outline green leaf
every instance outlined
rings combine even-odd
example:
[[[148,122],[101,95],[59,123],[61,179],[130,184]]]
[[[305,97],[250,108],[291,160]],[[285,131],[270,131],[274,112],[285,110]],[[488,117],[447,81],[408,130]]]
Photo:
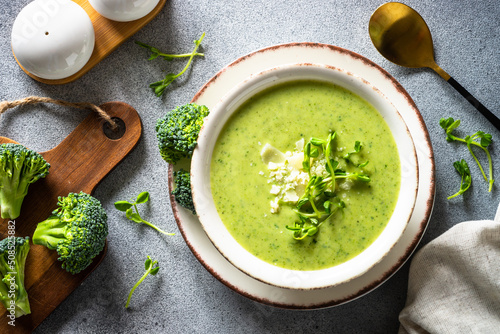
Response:
[[[358,174],[356,175],[357,180],[364,182],[370,182],[371,180],[372,179],[368,176],[364,174]]]
[[[355,153],[359,153],[361,149],[361,145],[360,141],[356,141],[354,147]]]
[[[455,121],[452,117],[448,117],[450,118],[441,118],[439,122],[440,126],[447,132],[450,132],[457,128],[460,124],[460,120]]]
[[[152,269],[150,273],[152,275],[156,275],[158,272],[160,268],[161,267],[156,267]]]
[[[492,135],[481,131],[480,131],[476,133],[480,139],[480,145],[485,148],[489,146],[491,144],[492,140]]]
[[[114,203],[115,208],[120,211],[124,212],[128,210],[128,209],[132,207],[132,203],[130,203],[127,201],[118,201]]]
[[[311,147],[311,142],[307,142],[309,143],[306,143],[305,147],[304,152],[305,157],[310,157]]]
[[[347,174],[344,170],[340,169],[336,169],[334,172],[334,175],[337,176],[346,176]]]
[[[346,203],[341,200],[340,199],[337,205],[339,208],[340,209],[346,208],[345,207],[346,205],[344,204]]]
[[[325,168],[329,174],[335,174],[335,170],[338,168],[339,164],[339,162],[333,159],[330,159],[330,164],[328,163],[325,164]],[[332,167],[329,166],[331,165]],[[333,167],[333,171],[332,169]]]
[[[307,236],[312,236],[316,234],[318,230],[318,228],[314,226],[307,229]]]
[[[331,191],[325,191],[324,194],[327,198],[334,198],[336,196],[335,192]]]
[[[310,141],[312,145],[322,147],[323,144],[326,144],[326,141],[322,139],[316,138],[311,138]]]
[[[302,198],[298,201],[296,207],[297,205],[298,210],[299,209],[305,204],[309,202],[309,198],[308,197],[304,197]]]
[[[149,192],[145,191],[146,192],[142,192],[138,195],[136,200],[136,204],[140,204],[145,203],[149,200]]]
[[[310,169],[310,162],[307,158],[307,160],[305,160],[302,162],[302,166],[304,170],[304,171],[308,172]]]
[[[323,205],[327,214],[330,214],[331,212],[331,205],[332,205],[331,201],[328,200],[324,202]]]
[[[470,170],[467,163],[464,159],[459,160],[461,161],[457,161],[453,163],[453,165],[461,177],[461,182],[460,187],[458,192],[448,197],[448,199],[454,198],[455,197],[461,195],[467,191],[471,185],[472,181],[470,173]]]
[[[133,214],[132,212],[128,218],[133,221],[137,223],[142,223],[143,221],[140,216],[139,214],[134,212]]]
[[[313,158],[317,158],[319,155],[319,150],[315,148],[313,148],[310,153],[310,157]]]
[[[365,162],[360,164],[357,166],[361,168],[364,167],[368,165],[369,161],[367,161]]]
[[[151,256],[148,256],[145,262],[145,269],[148,270],[150,268],[152,261],[150,257]]]

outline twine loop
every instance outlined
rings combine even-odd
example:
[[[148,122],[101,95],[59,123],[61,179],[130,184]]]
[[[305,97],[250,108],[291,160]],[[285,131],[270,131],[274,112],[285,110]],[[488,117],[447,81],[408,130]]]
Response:
[[[89,109],[94,111],[98,113],[103,119],[109,123],[112,130],[116,130],[118,127],[117,123],[113,120],[109,114],[99,107],[91,103],[85,102],[73,103],[61,100],[44,97],[31,96],[19,100],[11,101],[4,101],[0,102],[0,115],[9,109],[19,106],[41,103],[50,103],[59,105],[64,106],[77,108],[82,109]]]

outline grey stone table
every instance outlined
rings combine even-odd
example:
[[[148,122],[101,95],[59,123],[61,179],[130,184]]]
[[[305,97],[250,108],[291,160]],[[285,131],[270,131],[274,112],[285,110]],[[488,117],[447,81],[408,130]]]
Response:
[[[500,165],[497,141],[500,134],[465,99],[431,70],[402,68],[387,61],[375,50],[369,38],[367,25],[371,14],[384,1],[316,0],[279,1],[169,0],[156,18],[79,80],[60,86],[42,84],[28,77],[15,62],[10,47],[11,26],[17,14],[30,0],[0,2],[0,100],[14,100],[31,95],[44,96],[71,101],[88,101],[97,104],[115,100],[125,102],[137,108],[143,122],[143,135],[137,147],[96,189],[95,196],[101,200],[109,215],[110,230],[108,252],[102,264],[37,328],[36,333],[139,333],[147,331],[163,333],[395,333],[399,327],[398,314],[405,304],[409,263],[405,264],[393,277],[371,293],[341,306],[313,311],[292,311],[262,305],[238,294],[218,281],[195,258],[179,233],[172,237],[163,237],[151,229],[128,222],[113,206],[114,201],[132,198],[141,190],[150,190],[151,202],[144,214],[165,230],[178,232],[169,203],[166,165],[159,156],[154,129],[156,119],[176,106],[187,103],[208,79],[235,59],[260,48],[288,42],[317,42],[331,44],[354,51],[377,63],[395,77],[414,99],[428,127],[436,159],[436,198],[434,210],[420,247],[461,221],[493,218],[499,199],[498,188],[488,193],[476,167],[472,171],[475,184],[465,197],[449,201],[445,197],[455,192],[459,179],[452,166],[452,162],[465,155],[461,147],[447,144],[438,122],[441,117],[461,118],[465,132],[482,130],[493,134],[494,142],[491,148],[496,176],[500,175]],[[500,7],[497,0],[414,1],[402,1],[418,10],[427,21],[433,35],[437,62],[493,112],[500,114],[498,79],[500,75]],[[1,116],[0,133],[41,152],[54,148],[88,113],[54,106],[40,105],[17,108]],[[203,30],[207,35],[202,44],[206,56],[195,60],[191,70],[168,88],[164,98],[157,98],[148,87],[148,83],[162,78],[163,72],[180,70],[185,62],[148,62],[146,52],[133,42],[139,40],[170,52],[187,52]],[[156,257],[162,266],[159,275],[148,279],[134,294],[131,310],[124,307],[128,291],[142,274],[145,255]]]

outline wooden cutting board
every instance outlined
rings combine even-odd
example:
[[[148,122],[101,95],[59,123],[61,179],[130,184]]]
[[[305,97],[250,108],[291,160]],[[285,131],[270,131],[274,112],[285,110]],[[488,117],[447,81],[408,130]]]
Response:
[[[153,19],[161,11],[167,0],[160,0],[157,6],[147,15],[137,20],[126,22],[119,22],[110,20],[102,16],[97,12],[93,8],[87,0],[71,0],[82,7],[89,16],[93,24],[95,35],[95,44],[93,52],[89,60],[82,69],[73,75],[66,78],[54,80],[41,78],[29,72],[18,62],[19,65],[23,71],[35,80],[48,84],[63,84],[71,82],[79,78],[86,73],[112,52],[119,46]]]
[[[137,144],[142,132],[141,120],[135,109],[125,103],[117,102],[110,102],[99,106],[120,124],[118,132],[112,132],[106,122],[96,113],[92,113],[80,124],[55,148],[40,154],[51,164],[47,177],[31,184],[23,203],[20,216],[15,219],[16,236],[29,236],[30,240],[38,222],[45,220],[57,206],[58,196],[65,196],[70,192],[84,192],[92,194],[97,185],[126,157]],[[6,309],[0,304],[0,333],[30,333],[98,266],[105,256],[106,248],[98,255],[87,269],[79,274],[73,275],[61,268],[61,262],[57,260],[58,256],[56,251],[52,251],[43,246],[32,244],[26,261],[25,282],[30,302],[31,314],[16,319],[14,327],[9,325]],[[9,219],[0,220],[0,234],[2,239],[7,237]],[[14,142],[8,138],[0,137],[0,143]]]

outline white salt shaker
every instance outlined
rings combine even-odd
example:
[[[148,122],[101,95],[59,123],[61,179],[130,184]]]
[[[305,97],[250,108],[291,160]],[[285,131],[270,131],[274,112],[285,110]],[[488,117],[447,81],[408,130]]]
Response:
[[[87,63],[91,56],[95,45],[95,34],[91,20],[84,9],[71,0],[35,0],[22,9],[16,18],[12,28],[11,42],[13,52],[18,62],[27,72],[44,79],[61,79],[66,78],[78,72]]]
[[[160,0],[89,0],[89,2],[94,9],[104,17],[114,21],[125,22],[140,19],[148,14],[156,7]]]

